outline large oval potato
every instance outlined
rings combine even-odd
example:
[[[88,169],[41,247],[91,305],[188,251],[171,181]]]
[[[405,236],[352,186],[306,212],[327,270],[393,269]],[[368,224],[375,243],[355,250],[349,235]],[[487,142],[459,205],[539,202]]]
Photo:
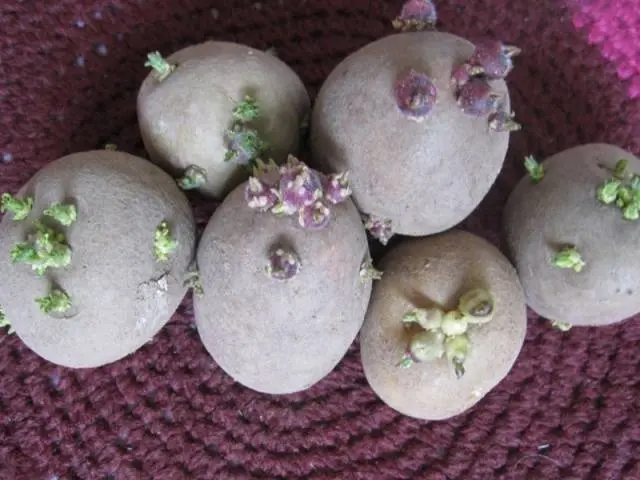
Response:
[[[543,162],[544,178],[537,184],[527,177],[522,179],[511,194],[504,213],[504,227],[507,242],[517,269],[530,307],[542,316],[550,320],[578,326],[592,326],[616,323],[640,312],[640,225],[638,221],[624,220],[622,211],[613,204],[605,205],[596,198],[598,188],[606,180],[612,178],[616,163],[621,159],[627,160],[630,172],[640,173],[640,159],[617,146],[605,144],[587,144],[574,147],[553,155]],[[585,265],[578,272],[570,268],[558,268],[550,262],[557,252],[569,246],[576,247]]]
[[[415,236],[429,235],[448,229],[465,219],[486,195],[502,167],[509,140],[509,132],[491,131],[487,116],[467,115],[457,104],[455,88],[452,84],[452,71],[469,59],[474,51],[474,44],[453,34],[430,31],[423,31],[390,35],[367,45],[342,61],[331,73],[322,86],[314,105],[311,120],[311,144],[313,159],[323,169],[334,171],[350,170],[354,201],[362,212],[373,217],[390,221],[393,233]],[[393,86],[410,68],[428,75],[437,90],[435,104],[429,114],[420,122],[410,119],[399,110]],[[494,91],[502,96],[502,108],[509,112],[509,96],[505,82],[500,79],[489,82]]]
[[[380,267],[384,274],[374,287],[370,304],[360,336],[361,355],[365,374],[370,386],[383,402],[402,414],[421,419],[436,420],[445,419],[461,413],[472,407],[496,386],[510,371],[523,345],[527,323],[524,296],[515,270],[499,250],[485,240],[467,232],[454,230],[434,236],[408,240],[391,249],[382,259]],[[487,289],[494,297],[493,316],[488,323],[468,326],[469,351],[464,362],[465,373],[458,379],[454,367],[445,357],[404,368],[399,367],[415,329],[403,323],[403,317],[414,308],[440,308],[447,311],[456,309],[460,297],[468,291],[477,288]]]
[[[47,360],[63,366],[79,368],[101,366],[118,360],[133,352],[147,342],[167,323],[185,295],[184,278],[195,252],[195,223],[188,201],[170,176],[146,160],[122,152],[90,151],[65,156],[45,166],[25,184],[15,197],[33,199],[33,207],[25,219],[16,222],[7,212],[0,224],[0,276],[3,280],[0,303],[17,334],[31,350]],[[70,264],[63,268],[49,268],[39,277],[29,264],[11,262],[11,251],[17,243],[28,241],[38,221],[65,235],[71,254]],[[71,308],[63,313],[44,314],[34,299],[48,295],[56,287],[71,297]],[[158,226],[165,221],[178,247],[169,253],[167,261],[159,261],[154,254],[154,238]],[[77,220],[69,226],[59,224],[42,213],[54,203],[68,204],[76,206]]]
[[[245,167],[233,161],[224,161],[227,150],[226,132],[231,129],[234,121],[233,110],[247,95],[254,96],[260,109],[260,117],[250,123],[270,146],[269,156],[279,162],[284,161],[290,153],[296,153],[299,147],[301,125],[308,114],[310,101],[304,85],[293,70],[275,56],[241,44],[218,41],[210,41],[190,46],[174,53],[165,60],[176,67],[166,78],[159,81],[157,73],[152,71],[141,85],[137,100],[138,120],[143,141],[151,159],[177,176],[193,165],[203,169],[206,175],[206,183],[198,187],[199,192],[221,198],[249,176]]]
[[[363,261],[369,257],[366,234],[355,206],[351,200],[333,206],[330,223],[322,230],[306,230],[297,225],[293,218],[276,216],[268,212],[258,212],[247,207],[244,184],[232,192],[216,210],[207,226],[199,244],[197,258],[204,295],[194,298],[195,317],[200,336],[207,350],[226,373],[248,388],[269,394],[286,394],[307,389],[330,373],[343,357],[360,329],[370,296],[371,280],[361,281],[360,272]],[[287,281],[273,278],[265,272],[269,256],[279,246],[299,257],[299,272]]]

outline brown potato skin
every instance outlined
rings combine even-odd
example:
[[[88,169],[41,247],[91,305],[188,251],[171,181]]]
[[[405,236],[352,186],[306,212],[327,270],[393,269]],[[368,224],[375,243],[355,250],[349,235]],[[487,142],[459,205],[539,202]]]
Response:
[[[195,319],[201,339],[209,353],[225,372],[244,386],[267,394],[285,394],[305,390],[329,374],[340,361],[355,338],[362,324],[371,293],[371,280],[361,284],[359,276],[360,266],[368,251],[366,235],[355,206],[350,200],[332,207],[333,216],[328,226],[321,231],[307,231],[297,226],[295,217],[276,218],[273,214],[253,211],[245,205],[244,184],[234,190],[216,210],[202,236],[197,255],[204,295],[194,298]],[[302,265],[298,275],[286,282],[271,279],[264,271],[271,246],[280,242],[291,245],[298,254]]]
[[[221,198],[248,177],[247,170],[233,162],[225,162],[224,157],[227,150],[223,137],[233,122],[232,112],[237,102],[242,101],[247,94],[253,95],[261,106],[262,117],[251,123],[271,146],[271,156],[278,162],[284,161],[288,154],[294,154],[299,150],[300,129],[303,119],[309,112],[310,102],[306,89],[295,72],[278,58],[248,46],[229,42],[209,41],[182,49],[169,56],[167,60],[178,65],[175,71],[159,83],[151,71],[140,87],[137,100],[138,121],[143,141],[151,160],[178,177],[189,165],[197,165],[206,170],[207,182],[199,191],[210,196]]]
[[[313,108],[310,137],[313,159],[322,168],[334,171],[350,170],[355,202],[362,212],[391,220],[397,233],[413,236],[429,235],[449,229],[467,217],[485,196],[494,182],[503,164],[510,134],[489,131],[487,117],[470,117],[458,108],[450,80],[452,70],[466,61],[473,51],[473,45],[465,39],[444,32],[411,32],[391,35],[369,44],[348,57],[338,65],[323,84]],[[428,117],[420,124],[401,115],[395,100],[394,89],[396,78],[411,67],[430,75],[437,88],[436,104]],[[505,95],[505,106],[509,109],[509,98],[506,85],[502,80],[491,83],[495,91]]]
[[[640,256],[640,223],[623,219],[622,213],[617,207],[600,203],[596,197],[597,187],[605,180],[611,177],[611,172],[600,166],[612,169],[619,159],[628,159],[630,171],[640,172],[640,159],[613,144],[585,144],[557,153],[544,161],[545,175],[540,183],[534,185],[528,175],[522,179],[511,194],[506,206],[503,219],[506,240],[525,292],[528,305],[546,319],[571,323],[576,326],[595,326],[617,323],[640,312]],[[550,261],[555,252],[565,244],[573,244],[578,248],[586,265],[581,272],[554,267]]]
[[[430,237],[407,240],[389,251],[381,261],[380,267],[384,272],[382,279],[374,285],[369,308],[360,335],[361,354],[365,375],[372,389],[388,406],[405,415],[419,419],[442,420],[462,413],[477,403],[509,373],[523,345],[527,324],[524,297],[515,269],[496,247],[477,236],[458,229]],[[495,313],[490,323],[469,327],[470,350],[465,366],[466,372],[460,379],[456,378],[453,367],[446,359],[416,364],[406,369],[396,366],[405,352],[410,336],[401,319],[410,309],[437,306],[448,310],[457,308],[458,297],[474,287],[488,288],[495,297]]]
[[[28,181],[19,192],[19,196],[33,196],[34,207],[25,221],[15,222],[6,214],[0,224],[0,276],[3,280],[0,301],[18,336],[34,352],[52,363],[73,368],[98,367],[118,360],[132,353],[148,341],[168,322],[186,293],[183,278],[195,252],[195,224],[188,201],[173,179],[159,168],[143,159],[123,152],[105,151],[88,151],[65,156],[47,165]],[[48,270],[44,277],[37,277],[30,265],[10,263],[10,250],[15,243],[23,241],[37,218],[65,233],[72,252],[72,263],[64,269]],[[42,313],[34,299],[49,294],[50,282],[54,282],[72,297],[71,318],[55,318]],[[155,228],[163,220],[168,222],[180,246],[166,264],[157,262],[152,254]],[[62,227],[41,214],[52,202],[73,201],[77,207],[77,221],[69,227]],[[152,281],[165,275],[168,283],[166,294],[154,288]]]

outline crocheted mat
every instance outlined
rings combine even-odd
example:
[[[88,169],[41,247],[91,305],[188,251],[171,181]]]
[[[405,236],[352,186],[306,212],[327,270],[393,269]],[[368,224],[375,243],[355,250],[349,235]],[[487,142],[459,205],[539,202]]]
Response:
[[[108,367],[85,371],[57,368],[29,352],[17,337],[0,332],[0,479],[36,480],[109,479],[454,479],[640,479],[640,424],[639,325],[634,320],[603,329],[575,329],[563,335],[532,314],[523,352],[510,375],[472,410],[449,421],[421,422],[401,416],[378,401],[364,379],[356,343],[333,373],[305,393],[278,397],[255,393],[228,379],[205,352],[192,325],[192,304],[189,298],[155,340],[130,357]],[[321,0],[225,1],[198,0],[44,1],[2,0],[0,11],[0,188],[14,192],[43,165],[62,155],[114,143],[122,150],[144,155],[136,125],[135,100],[137,89],[146,72],[143,63],[148,50],[167,52],[210,38],[237,41],[261,48],[275,47],[280,57],[299,73],[314,96],[324,78],[342,58],[368,42],[391,32],[390,20],[398,13],[402,1]],[[637,0],[477,0],[440,0],[440,29],[465,36],[490,33],[524,49],[509,80],[514,108],[525,129],[513,135],[507,162],[493,190],[463,226],[500,245],[499,218],[508,193],[523,173],[522,158],[530,152],[542,157],[580,143],[602,141],[617,144],[640,155],[640,15]],[[193,197],[201,228],[214,208]]]

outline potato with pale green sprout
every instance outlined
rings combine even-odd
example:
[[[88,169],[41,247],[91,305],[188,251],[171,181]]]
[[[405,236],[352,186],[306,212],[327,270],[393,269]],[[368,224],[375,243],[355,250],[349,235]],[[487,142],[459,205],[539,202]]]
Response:
[[[524,165],[528,173],[517,185],[508,199],[503,220],[506,240],[525,292],[528,305],[557,328],[566,330],[573,326],[597,326],[620,322],[640,312],[640,256],[640,159],[628,151],[611,144],[584,144],[559,152],[540,162],[530,155]]]
[[[2,196],[2,208],[5,214],[0,224],[0,277],[4,279],[0,299],[4,311],[0,325],[8,324],[32,351],[53,363],[74,368],[95,367],[116,361],[135,351],[152,338],[170,319],[187,291],[186,281],[195,254],[195,222],[188,201],[173,179],[158,167],[140,158],[119,151],[102,150],[72,154],[48,164],[26,183],[15,196],[8,193]]]
[[[142,138],[152,161],[176,175],[179,186],[186,190],[195,190],[220,199],[250,175],[250,169],[245,168],[257,159],[267,155],[280,163],[285,161],[288,154],[297,152],[300,142],[300,132],[306,121],[310,103],[305,87],[295,72],[275,56],[251,47],[235,43],[216,41],[210,41],[195,45],[191,45],[164,58],[158,51],[149,53],[146,64],[151,70],[141,86],[137,100],[137,110]]]
[[[380,267],[385,273],[374,286],[368,311],[360,335],[361,354],[365,375],[371,387],[384,403],[403,414],[420,419],[439,420],[455,416],[469,409],[495,388],[510,371],[523,345],[527,322],[524,295],[514,268],[496,247],[480,237],[457,229],[433,236],[407,240],[392,248],[381,260]]]

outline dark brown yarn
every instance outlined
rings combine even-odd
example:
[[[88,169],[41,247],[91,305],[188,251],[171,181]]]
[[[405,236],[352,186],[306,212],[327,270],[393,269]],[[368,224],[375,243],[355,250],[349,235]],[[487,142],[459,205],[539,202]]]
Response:
[[[205,352],[192,325],[191,300],[185,301],[174,318],[149,345],[117,364],[87,372],[54,367],[35,356],[15,337],[0,333],[0,480],[142,479],[470,479],[640,479],[640,398],[639,353],[640,329],[636,320],[601,329],[577,329],[565,334],[550,329],[547,323],[532,315],[524,350],[512,373],[473,410],[447,422],[421,422],[402,417],[378,401],[364,380],[356,344],[333,374],[305,393],[274,398],[244,389],[225,376]],[[238,41],[259,48],[272,48],[301,75],[313,95],[337,62],[365,43],[391,32],[390,21],[399,11],[401,1],[368,0],[178,1],[2,0],[0,16],[0,188],[14,192],[44,164],[65,154],[113,143],[132,153],[144,154],[136,126],[135,101],[137,87],[145,75],[144,56],[153,49],[168,52],[208,38]],[[463,226],[500,245],[500,214],[507,195],[522,174],[521,159],[530,152],[542,157],[583,142],[606,141],[640,153],[640,19],[637,0],[483,0],[438,1],[442,29],[468,37],[489,32],[524,49],[510,78],[514,109],[526,130],[513,135],[507,163],[493,190]],[[193,196],[201,228],[215,206]]]

